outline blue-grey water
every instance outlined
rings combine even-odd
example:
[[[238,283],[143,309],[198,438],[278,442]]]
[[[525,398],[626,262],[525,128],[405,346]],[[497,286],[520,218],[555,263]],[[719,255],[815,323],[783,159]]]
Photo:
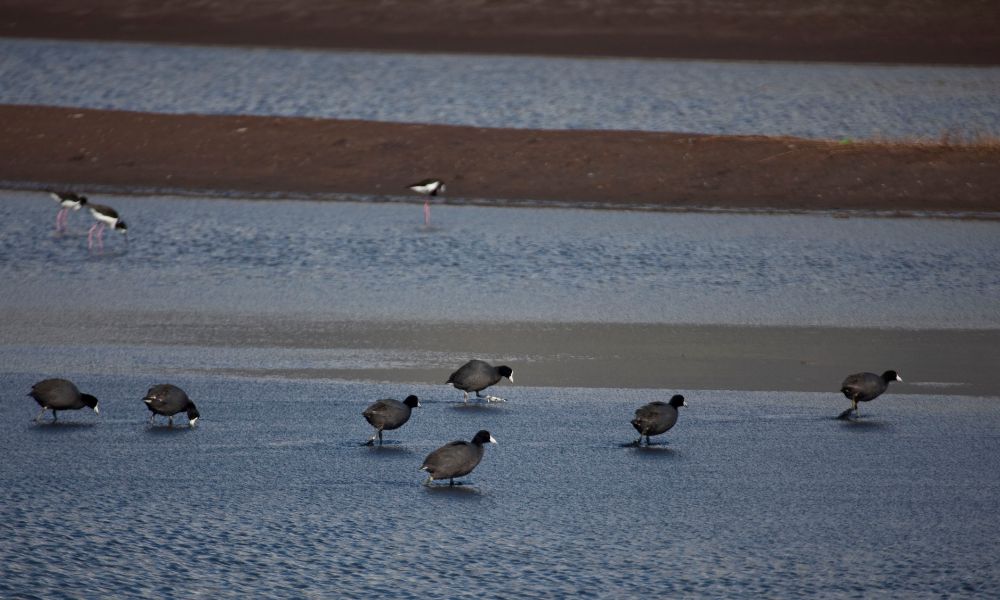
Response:
[[[947,219],[835,218],[824,215],[753,215],[434,206],[431,230],[424,229],[420,204],[342,202],[210,200],[122,196],[101,199],[117,208],[130,229],[128,246],[121,235],[107,231],[104,252],[87,250],[87,229],[93,221],[86,211],[71,213],[69,234],[54,234],[55,203],[39,192],[0,192],[0,308],[200,312],[285,315],[354,320],[630,322],[711,324],[865,326],[908,328],[1000,328],[1000,222]]]
[[[788,135],[815,138],[922,138],[1000,136],[1000,67],[903,66],[481,56],[169,46],[127,43],[0,39],[0,103],[37,104],[155,112],[295,116],[499,127],[557,129],[605,129],[763,135]]]
[[[0,344],[0,597],[158,597],[255,596],[451,598],[455,597],[822,596],[990,597],[1000,593],[1000,539],[995,535],[1000,487],[1000,403],[996,397],[953,395],[941,385],[928,394],[889,393],[863,408],[858,422],[833,419],[848,404],[838,393],[577,389],[501,384],[506,404],[464,407],[458,391],[442,386],[274,376],[283,370],[458,364],[459,357],[422,351],[278,348],[248,332],[244,346],[202,346],[91,340],[52,342],[23,335],[55,310],[109,320],[105,328],[130,327],[113,316],[159,310],[228,316],[305,315],[312,319],[468,320],[877,325],[896,327],[996,328],[1000,322],[1000,222],[945,219],[838,218],[822,215],[749,215],[436,206],[426,230],[420,204],[105,196],[129,224],[130,242],[109,232],[103,251],[87,251],[87,212],[71,213],[69,233],[53,233],[56,204],[41,192],[0,192],[0,309],[7,319]],[[421,486],[420,462],[434,447],[488,428],[498,440],[475,471],[456,488]],[[85,410],[60,413],[58,425],[32,423],[38,407],[25,395],[35,381],[64,376],[100,399],[101,415]],[[141,398],[148,386],[167,381],[185,388],[203,413],[198,428],[149,426]],[[678,426],[649,450],[626,446],[636,435],[628,422],[637,406],[678,391],[689,397]],[[379,449],[360,445],[371,433],[360,412],[374,399],[419,394],[424,406]]]
[[[64,373],[100,399],[101,412],[63,412],[58,425],[31,423],[38,407],[24,394],[43,373],[5,372],[0,407],[0,597],[161,597],[252,596],[450,598],[455,597],[636,597],[649,596],[993,597],[1000,593],[1000,537],[996,536],[1000,404],[993,398],[889,394],[866,406],[857,423],[833,420],[847,402],[833,394],[683,391],[689,400],[677,426],[648,450],[622,446],[636,437],[628,422],[635,407],[669,393],[661,390],[557,389],[502,385],[508,404],[464,409],[458,391],[437,387],[209,376],[175,376],[168,379],[188,390],[204,416],[196,429],[146,425],[147,412],[140,399],[146,388],[162,379],[151,375]],[[486,428],[500,444],[488,447],[483,462],[458,488],[423,487],[419,464],[434,447]],[[401,430],[387,433],[384,448],[361,447],[370,432],[360,413],[375,398],[418,393],[424,405]]]

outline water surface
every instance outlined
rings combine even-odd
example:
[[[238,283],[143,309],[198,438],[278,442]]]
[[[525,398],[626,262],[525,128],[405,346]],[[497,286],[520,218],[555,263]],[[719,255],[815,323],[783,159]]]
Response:
[[[388,320],[622,322],[769,325],[875,326],[905,328],[1000,328],[1000,222],[926,219],[850,218],[802,215],[745,215],[440,206],[432,209],[433,228],[425,230],[419,205],[352,202],[254,201],[119,197],[108,199],[129,223],[130,243],[110,232],[103,252],[88,251],[86,236],[91,220],[84,210],[71,215],[69,234],[53,233],[56,205],[42,193],[3,192],[0,204],[0,308],[197,312],[310,316],[329,319]]]
[[[59,426],[32,424],[37,406],[23,394],[42,373],[5,373],[0,409],[0,541],[0,595],[176,596],[241,595],[456,597],[645,596],[651,589],[674,595],[991,596],[1000,593],[1000,544],[996,532],[1000,402],[982,398],[888,394],[868,406],[856,424],[831,419],[847,402],[834,394],[685,391],[689,402],[676,428],[649,450],[623,446],[636,437],[628,422],[636,406],[674,391],[535,388],[503,385],[508,404],[484,408],[458,407],[461,395],[451,388],[209,376],[170,378],[190,392],[204,416],[197,429],[149,427],[140,397],[156,376],[70,374],[84,389],[100,396],[102,413],[62,413]],[[426,454],[445,441],[468,437],[485,427],[500,441],[487,449],[482,465],[456,489],[422,487],[418,467]],[[379,449],[360,446],[370,432],[360,413],[372,399],[410,393],[421,395],[423,407]]]
[[[100,42],[0,39],[0,102],[171,113],[296,116],[516,128],[669,131],[721,134],[788,135],[815,138],[939,138],[944,135],[1000,137],[1000,67],[978,67],[771,63],[449,55],[207,47]]]

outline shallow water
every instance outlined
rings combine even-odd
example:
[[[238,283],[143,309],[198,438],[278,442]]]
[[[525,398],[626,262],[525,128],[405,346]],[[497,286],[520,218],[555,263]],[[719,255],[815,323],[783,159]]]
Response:
[[[503,384],[495,390],[508,404],[461,406],[459,392],[442,386],[267,377],[278,371],[458,365],[448,351],[279,347],[249,330],[237,347],[177,345],[173,335],[132,345],[127,330],[109,340],[55,341],[20,336],[35,324],[18,323],[16,340],[0,332],[0,596],[260,596],[522,597],[679,595],[988,596],[1000,594],[996,499],[1000,489],[999,398],[955,395],[942,385],[924,385],[925,396],[890,392],[864,408],[857,423],[834,420],[847,402],[836,393],[680,390],[689,398],[677,427],[650,449],[627,446],[637,436],[628,423],[635,408],[676,390],[562,389]],[[109,233],[104,252],[86,251],[87,213],[72,213],[68,235],[53,234],[56,205],[41,193],[0,193],[0,309],[32,319],[61,310],[110,320],[89,332],[135,325],[111,320],[118,314],[150,314],[182,312],[245,324],[257,316],[296,314],[312,319],[622,321],[998,327],[1000,222],[781,215],[684,214],[450,206],[433,208],[434,229],[423,229],[420,204],[112,197],[109,201],[130,224],[130,244]],[[461,486],[423,487],[418,465],[435,447],[486,428],[500,441]],[[35,381],[64,376],[101,400],[101,412],[63,411],[58,425],[32,423],[38,407],[25,395]],[[203,416],[198,428],[149,426],[141,398],[147,387],[167,380],[188,390]],[[360,413],[371,401],[417,393],[425,406],[380,449],[360,445],[371,433]],[[845,282],[870,282],[862,300],[843,292]]]
[[[157,112],[299,116],[498,127],[557,129],[605,129],[763,135],[787,135],[816,138],[939,138],[943,135],[1000,137],[1000,68],[601,59],[588,59],[287,50],[14,39],[0,39],[0,103],[50,105]]]
[[[459,407],[460,394],[451,388],[209,376],[170,376],[193,396],[204,416],[197,429],[149,427],[140,395],[161,377],[66,373],[101,400],[100,417],[87,410],[60,414],[60,425],[32,424],[37,406],[23,395],[42,373],[8,371],[2,382],[0,413],[0,555],[2,596],[167,596],[248,595],[446,597],[642,596],[653,590],[675,595],[986,596],[1000,594],[1000,539],[995,536],[1000,479],[997,399],[889,394],[866,406],[858,423],[833,420],[847,402],[835,394],[687,391],[688,403],[676,428],[649,449],[623,446],[636,437],[628,422],[635,407],[673,391],[535,388],[504,385],[497,389],[510,402],[490,407]],[[426,488],[417,469],[424,456],[445,441],[469,437],[483,427],[499,440],[462,486]],[[371,432],[359,413],[375,398],[418,393],[424,405],[401,430],[387,433],[383,449],[360,446]]]
[[[423,229],[420,204],[286,201],[254,201],[116,197],[109,199],[129,224],[130,244],[109,231],[104,252],[86,250],[90,217],[83,211],[71,213],[69,234],[54,234],[55,203],[38,192],[1,192],[0,197],[0,309],[107,311],[158,311],[252,315],[305,315],[322,319],[558,321],[861,326],[916,328],[998,328],[1000,317],[1000,222],[926,219],[850,218],[798,215],[747,215],[437,206],[432,210],[433,228]]]

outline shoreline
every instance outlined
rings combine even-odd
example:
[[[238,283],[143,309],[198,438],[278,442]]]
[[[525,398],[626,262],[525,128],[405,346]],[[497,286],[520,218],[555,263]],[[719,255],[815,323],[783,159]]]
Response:
[[[281,117],[179,115],[0,104],[0,138],[18,150],[0,155],[0,182],[12,189],[68,188],[87,194],[88,189],[236,195],[273,198],[282,195],[310,199],[340,199],[354,195],[397,201],[407,197],[406,185],[432,174],[447,181],[448,191],[436,202],[524,206],[561,206],[587,208],[762,212],[831,212],[838,216],[873,214],[989,218],[1000,212],[1000,198],[993,191],[1000,187],[1000,144],[837,142],[782,137],[732,136],[625,131],[531,130]]]
[[[227,375],[429,384],[442,383],[450,371],[469,358],[478,357],[499,364],[508,363],[516,370],[515,385],[502,384],[505,393],[521,384],[536,387],[556,387],[830,392],[835,399],[840,381],[851,372],[896,369],[905,381],[892,387],[895,393],[956,395],[986,397],[1000,396],[1000,373],[991,368],[993,351],[1000,343],[1000,329],[865,329],[862,344],[855,329],[811,326],[774,326],[616,323],[347,321],[316,318],[201,313],[114,311],[99,314],[29,309],[4,309],[0,316],[5,325],[3,347],[89,346],[91,353],[130,351],[126,347],[216,348],[220,364],[213,366],[174,364],[169,371]],[[267,348],[282,352],[282,362],[301,363],[280,368],[240,367],[240,352]],[[317,366],[323,360],[357,364]],[[94,357],[80,358],[90,371]],[[477,335],[467,335],[472,326]]]
[[[499,198],[474,198],[437,196],[432,202],[432,206],[459,206],[543,210],[573,210],[639,212],[689,214],[764,216],[808,216],[841,219],[934,219],[968,221],[1000,221],[1000,210],[981,211],[913,210],[871,207],[846,210],[832,208],[739,207],[695,205],[630,204],[625,203],[577,202],[570,200],[546,200]],[[399,204],[422,205],[424,198],[413,195],[398,195],[390,196],[341,193],[310,194],[282,191],[255,192],[220,189],[156,188],[137,186],[110,186],[95,184],[84,186],[88,194],[112,197],[117,196],[190,200],[224,200],[242,202],[322,202],[369,204]],[[51,182],[9,181],[0,179],[0,192],[36,192],[47,195],[47,190],[56,187]],[[76,184],[70,184],[68,188],[77,189]]]

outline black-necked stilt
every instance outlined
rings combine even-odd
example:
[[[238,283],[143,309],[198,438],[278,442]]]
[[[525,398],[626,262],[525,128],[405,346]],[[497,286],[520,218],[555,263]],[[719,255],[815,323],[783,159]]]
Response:
[[[899,375],[893,370],[889,370],[880,375],[868,372],[858,373],[850,375],[842,382],[841,392],[852,401],[852,407],[844,411],[838,418],[845,419],[852,411],[858,416],[858,402],[867,402],[874,399],[886,391],[890,382],[895,381],[903,381]]]
[[[59,204],[61,208],[57,214],[56,223],[56,232],[67,230],[68,211],[72,210],[78,210],[87,203],[87,197],[71,192],[64,192],[48,191],[49,195]]]
[[[445,185],[443,181],[439,179],[435,179],[431,178],[422,180],[406,187],[409,189],[426,196],[424,207],[424,216],[425,226],[429,226],[430,218],[430,213],[429,198],[445,191]]]
[[[480,430],[473,438],[471,442],[460,440],[449,443],[437,449],[426,457],[420,469],[428,472],[429,476],[424,484],[429,484],[435,480],[449,479],[450,485],[454,486],[454,478],[463,476],[469,473],[480,463],[484,453],[484,444],[488,443],[497,444],[496,440],[487,430]]]
[[[512,368],[505,366],[494,367],[482,360],[474,359],[468,362],[451,374],[446,382],[464,392],[464,400],[467,404],[469,397],[469,392],[475,392],[477,397],[481,397],[481,391],[499,382],[502,378],[506,378],[513,384]],[[496,401],[501,403],[505,400],[495,396],[489,395],[484,398],[489,402]]]
[[[184,411],[189,419],[189,426],[194,427],[200,417],[199,412],[184,390],[172,384],[158,384],[150,388],[143,399],[147,407],[151,411],[150,424],[153,424],[156,414],[168,416],[168,424],[171,428],[173,416]]]
[[[77,410],[86,406],[92,408],[95,414],[99,414],[98,401],[94,396],[87,394],[82,394],[73,383],[65,379],[54,378],[41,381],[33,385],[29,395],[43,408],[34,421],[39,422],[47,409],[52,411],[54,423],[57,419],[57,411],[64,410]]]
[[[88,234],[88,249],[93,247],[95,231],[98,247],[103,247],[103,233],[105,226],[109,226],[115,230],[121,230],[127,242],[127,226],[125,222],[121,220],[117,212],[113,209],[107,206],[95,204],[88,205],[91,215],[98,221],[91,228]]]
[[[687,405],[683,396],[678,394],[673,396],[668,403],[657,401],[644,405],[635,411],[635,418],[630,422],[640,435],[634,445],[639,446],[642,441],[642,436],[646,437],[647,447],[650,443],[650,436],[662,434],[672,428],[678,420],[678,408]]]

